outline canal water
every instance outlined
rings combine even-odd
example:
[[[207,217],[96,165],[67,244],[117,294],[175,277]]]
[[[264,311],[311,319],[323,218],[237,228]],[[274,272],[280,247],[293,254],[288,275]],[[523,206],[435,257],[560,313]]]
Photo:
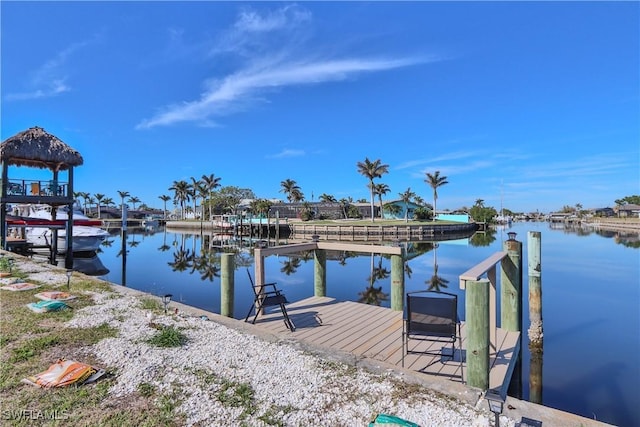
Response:
[[[478,233],[468,238],[445,241],[404,243],[408,256],[405,269],[405,289],[411,291],[436,287],[460,295],[460,316],[464,320],[464,291],[459,289],[458,276],[501,248],[508,232],[517,232],[516,239],[523,242],[523,333],[521,370],[516,374],[520,384],[509,391],[516,397],[620,426],[640,426],[640,238],[639,233],[599,231],[540,222],[515,223],[511,228]],[[253,273],[252,242],[246,242],[241,246],[229,236],[223,238],[206,235],[129,228],[124,245],[119,230],[103,245],[97,259],[92,260],[108,270],[103,279],[159,296],[172,293],[173,300],[214,312],[220,313],[220,251],[233,251],[236,255],[234,318],[244,318],[253,300],[246,269]],[[390,306],[390,259],[379,255],[332,252],[327,254],[327,297]],[[542,261],[542,310],[544,335],[542,361],[532,361],[528,345],[528,317],[527,235],[529,231],[541,231]],[[265,259],[265,278],[267,282],[276,282],[291,301],[313,296],[313,255],[305,253],[288,256],[270,256]]]

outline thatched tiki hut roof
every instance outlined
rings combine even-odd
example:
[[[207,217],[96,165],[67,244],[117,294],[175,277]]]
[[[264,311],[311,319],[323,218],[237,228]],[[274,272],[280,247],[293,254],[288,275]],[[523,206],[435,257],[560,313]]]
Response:
[[[33,127],[8,138],[0,144],[0,162],[9,165],[36,167],[42,169],[50,169],[54,171],[68,170],[71,167],[79,166],[83,164],[83,159],[79,152],[69,146],[53,135],[49,134],[43,129],[39,127]]]

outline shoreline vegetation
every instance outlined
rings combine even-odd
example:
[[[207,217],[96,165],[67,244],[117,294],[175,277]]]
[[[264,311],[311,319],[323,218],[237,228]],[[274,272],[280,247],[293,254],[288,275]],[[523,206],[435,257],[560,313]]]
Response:
[[[168,315],[157,297],[74,272],[70,279],[63,270],[48,264],[3,251],[2,256],[12,258],[10,277],[0,279],[3,285],[19,280],[39,285],[37,289],[21,291],[0,290],[1,349],[0,394],[3,425],[19,426],[44,425],[156,426],[211,425],[283,426],[324,425],[366,426],[377,413],[390,413],[429,426],[492,426],[493,416],[479,390],[438,378],[421,378],[368,361],[309,347],[299,341],[264,333],[246,323],[172,302]],[[44,370],[60,358],[75,360],[103,368],[108,373],[97,382],[77,387],[42,389],[21,383],[23,378]],[[505,413],[499,417],[501,426],[513,427],[521,416],[542,420],[546,424],[572,426],[601,426],[605,424],[576,415],[508,397]],[[25,307],[40,290],[62,289],[77,297],[68,304],[74,308],[46,313],[36,313]],[[153,345],[154,337],[162,331],[179,333],[178,347]]]

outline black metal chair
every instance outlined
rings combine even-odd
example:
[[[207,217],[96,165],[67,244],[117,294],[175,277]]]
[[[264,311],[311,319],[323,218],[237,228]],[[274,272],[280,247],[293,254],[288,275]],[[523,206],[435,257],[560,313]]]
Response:
[[[295,327],[288,314],[285,305],[288,301],[283,293],[276,288],[276,283],[267,283],[260,286],[255,285],[250,273],[248,268],[247,272],[255,298],[244,321],[248,321],[252,311],[255,310],[255,315],[251,323],[253,324],[262,310],[266,307],[279,306],[284,318],[284,322],[287,328],[291,331],[295,331]]]
[[[403,324],[403,333],[402,364],[403,368],[405,354],[418,353],[438,356],[455,360],[456,341],[459,341],[461,378],[463,375],[463,357],[461,331],[461,326],[457,311],[457,295],[450,293],[435,291],[416,291],[407,293],[405,317]],[[443,354],[444,346],[437,353],[426,351],[409,351],[409,340],[421,340],[451,344],[451,355]]]

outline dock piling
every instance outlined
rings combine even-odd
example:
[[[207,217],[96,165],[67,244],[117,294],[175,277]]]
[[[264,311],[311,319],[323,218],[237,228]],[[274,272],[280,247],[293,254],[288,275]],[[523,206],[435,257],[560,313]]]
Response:
[[[316,249],[312,252],[314,252],[314,295],[317,297],[322,297],[326,296],[326,254],[325,250]]]
[[[509,331],[522,331],[522,242],[515,240],[515,233],[509,233],[509,239],[503,242],[503,249],[507,252],[507,256],[501,262],[501,322],[500,327]]]
[[[542,309],[541,270],[541,232],[529,231],[527,244],[528,252],[528,269],[529,291],[529,313],[530,325],[528,331],[530,355],[529,392],[529,400],[534,403],[542,403],[543,328]]]
[[[404,300],[404,291],[405,287],[404,278],[404,263],[402,255],[391,255],[391,309],[395,311],[403,311]]]
[[[468,385],[485,390],[489,389],[489,292],[490,283],[488,279],[483,279],[476,281],[466,281],[466,298],[465,305],[466,315],[467,341],[466,349],[467,375],[466,381]]]
[[[221,256],[221,305],[220,312],[222,316],[233,318],[234,298],[234,274],[235,270],[234,261],[234,254],[230,253],[223,253]]]

